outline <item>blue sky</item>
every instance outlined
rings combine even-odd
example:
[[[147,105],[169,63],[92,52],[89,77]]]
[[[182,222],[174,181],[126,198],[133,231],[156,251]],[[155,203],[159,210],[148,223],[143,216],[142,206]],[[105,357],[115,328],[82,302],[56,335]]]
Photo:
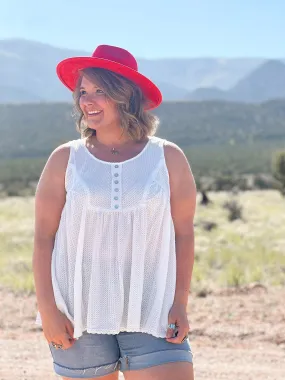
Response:
[[[136,57],[145,58],[184,57],[246,57],[285,58],[285,0],[144,0],[140,1],[122,0],[84,0],[51,0],[47,1],[31,0],[6,0],[1,3],[0,22],[0,39],[11,38],[24,38],[48,43],[55,46],[83,50],[92,52],[98,44],[109,44],[123,47],[131,51]]]

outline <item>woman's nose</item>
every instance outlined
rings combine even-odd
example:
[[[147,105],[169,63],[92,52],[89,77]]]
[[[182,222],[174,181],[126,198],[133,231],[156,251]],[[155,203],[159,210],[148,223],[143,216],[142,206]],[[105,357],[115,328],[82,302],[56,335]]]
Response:
[[[88,105],[96,103],[95,96],[92,94],[86,94],[85,96],[81,98],[81,100],[84,104]]]

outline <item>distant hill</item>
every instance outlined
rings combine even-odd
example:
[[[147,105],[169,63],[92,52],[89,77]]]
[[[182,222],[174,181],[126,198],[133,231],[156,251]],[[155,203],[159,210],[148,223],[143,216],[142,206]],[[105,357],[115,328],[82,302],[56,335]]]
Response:
[[[0,103],[23,103],[28,102],[32,103],[39,102],[43,100],[40,96],[32,92],[33,91],[26,90],[23,88],[10,86],[8,85],[1,85],[0,88]]]
[[[250,103],[259,103],[274,99],[285,99],[285,65],[282,61],[274,60],[269,60],[262,64],[243,78],[237,84],[227,91],[216,88],[199,88],[185,96],[185,99],[194,101],[219,100]]]
[[[0,102],[31,102],[39,100],[48,101],[71,101],[71,94],[61,83],[56,76],[55,69],[58,62],[65,58],[73,56],[90,56],[92,52],[78,51],[58,48],[38,42],[18,39],[11,39],[7,40],[0,40],[0,87],[12,88],[1,95]],[[170,58],[166,59],[149,60],[137,58],[140,71],[155,81],[161,88],[165,100],[178,100],[185,99],[187,93],[191,92],[198,88],[213,87],[223,90],[231,88],[266,60],[265,59],[245,58],[230,59],[212,58],[174,59]]]
[[[177,143],[183,148],[193,147],[205,144],[220,146],[225,145],[251,144],[261,141],[265,143],[285,141],[285,100],[283,101],[273,101],[259,105],[215,101],[211,102],[165,102],[154,112],[160,119],[161,124],[158,131],[159,135]],[[47,104],[10,105],[0,105],[0,159],[18,157],[46,157],[56,146],[73,138],[78,138],[79,134],[75,130],[75,121],[72,116],[73,110],[71,104],[61,103]]]
[[[269,99],[285,98],[285,65],[283,62],[276,60],[271,60],[264,63],[237,83],[229,92],[233,100],[237,101],[252,102],[263,102]]]
[[[215,177],[221,174],[230,175],[261,173],[270,174],[272,155],[275,151],[280,149],[285,150],[285,100],[276,100],[261,104],[249,104],[217,101],[197,102],[165,102],[154,112],[159,116],[161,123],[157,135],[176,143],[182,148],[190,162],[194,175],[198,178],[209,175]],[[80,138],[76,131],[71,103],[39,103],[41,104],[0,105],[0,186],[10,184],[13,195],[19,181],[25,186],[31,181],[37,181],[47,158],[55,147],[69,140]]]
[[[165,101],[169,101],[177,99],[183,99],[186,97],[187,91],[185,88],[178,87],[172,84],[167,83],[163,82],[157,82],[156,84],[160,89],[163,95],[163,100]]]
[[[56,76],[55,71],[55,64],[61,60],[70,56],[77,55],[87,55],[86,52],[75,51],[55,48],[46,44],[30,41],[14,39],[10,40],[0,40],[0,86],[15,88],[22,91],[22,96],[25,92],[28,94],[32,93],[36,97],[45,101],[71,101],[71,94],[61,83]],[[31,102],[29,95],[25,97],[23,95],[20,101],[25,102]],[[10,102],[10,96],[5,99],[3,94],[1,102]]]
[[[185,97],[186,100],[194,101],[198,101],[219,100],[223,100],[228,101],[226,100],[231,100],[227,91],[213,87],[211,88],[199,88],[195,90],[191,93],[190,94],[188,93]]]

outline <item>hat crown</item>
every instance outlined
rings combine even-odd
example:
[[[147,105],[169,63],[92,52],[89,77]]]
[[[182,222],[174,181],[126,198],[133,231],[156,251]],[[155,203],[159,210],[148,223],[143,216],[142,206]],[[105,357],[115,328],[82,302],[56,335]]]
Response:
[[[112,61],[116,62],[125,66],[127,66],[134,70],[138,71],[138,67],[137,62],[133,55],[126,50],[115,46],[105,45],[99,45],[96,49],[92,55],[93,58],[98,58]]]

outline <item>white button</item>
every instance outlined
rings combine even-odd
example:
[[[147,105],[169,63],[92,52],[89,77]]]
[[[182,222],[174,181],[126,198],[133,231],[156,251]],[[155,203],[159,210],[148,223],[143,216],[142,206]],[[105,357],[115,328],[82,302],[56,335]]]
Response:
[[[120,190],[117,188],[115,188],[114,191],[117,192]]]
[[[117,184],[120,182],[117,180],[115,180],[114,183]]]
[[[118,197],[116,196],[115,195],[114,200],[118,200]]]
[[[115,165],[115,168],[119,168],[119,165]]]
[[[119,207],[119,205],[115,205],[115,208],[118,209]]]
[[[117,177],[120,175],[117,173],[115,173],[114,176]]]

